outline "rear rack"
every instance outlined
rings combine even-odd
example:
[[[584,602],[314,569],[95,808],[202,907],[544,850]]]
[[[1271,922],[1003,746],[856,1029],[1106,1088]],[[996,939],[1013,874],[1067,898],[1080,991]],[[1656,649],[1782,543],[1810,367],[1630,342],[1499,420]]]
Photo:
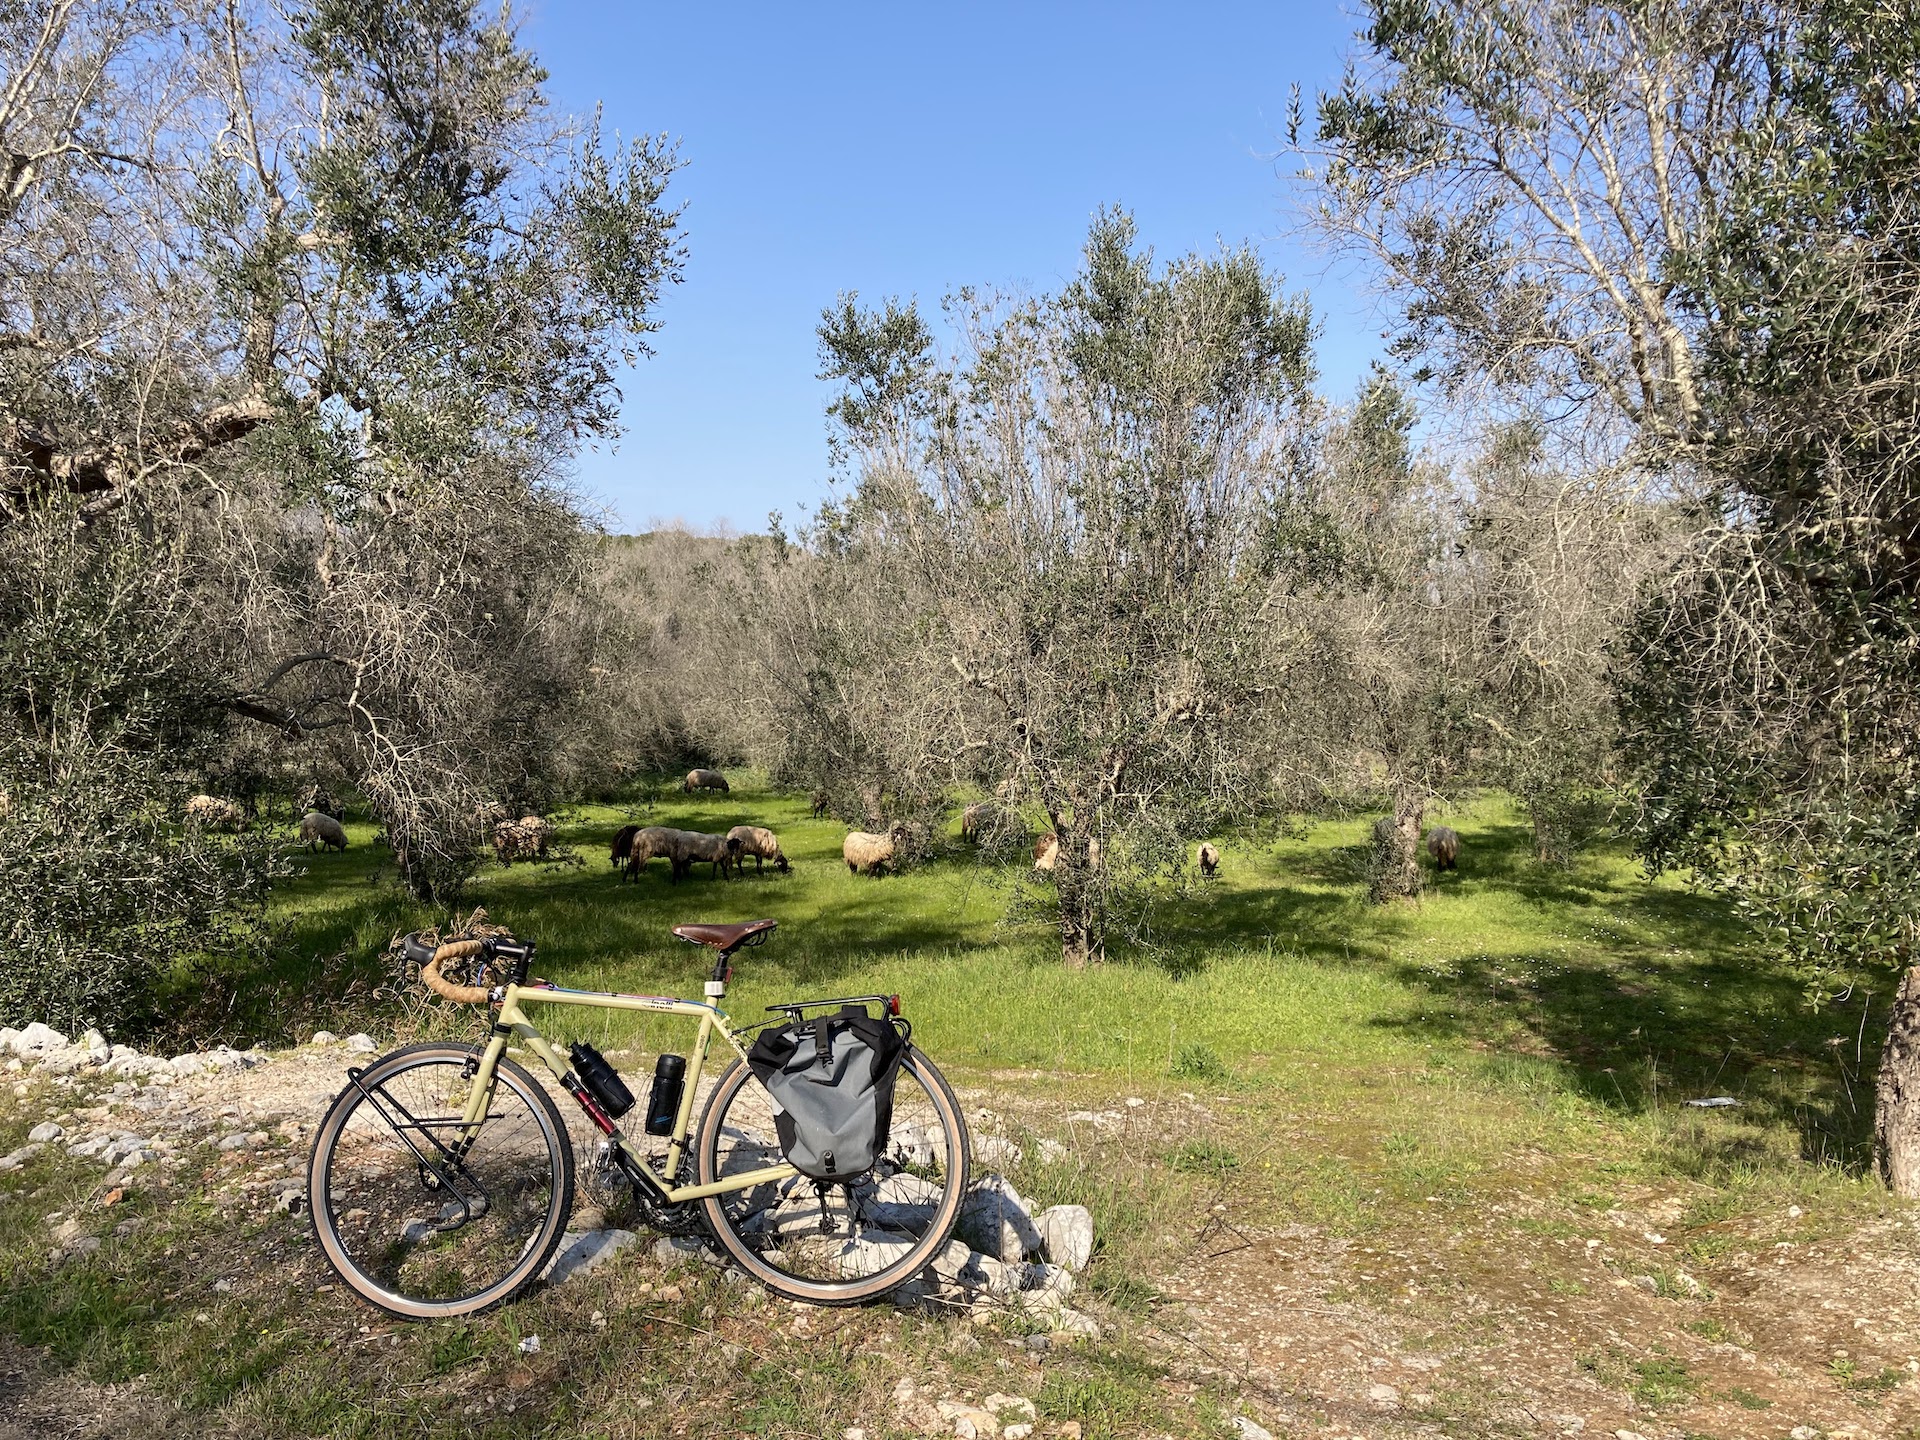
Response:
[[[899,995],[890,995],[870,995],[791,1002],[766,1006],[768,1013],[784,1014],[796,1022],[802,1019],[804,1011],[834,1007],[877,1004],[881,1006],[884,1014],[896,1018],[900,1012]]]

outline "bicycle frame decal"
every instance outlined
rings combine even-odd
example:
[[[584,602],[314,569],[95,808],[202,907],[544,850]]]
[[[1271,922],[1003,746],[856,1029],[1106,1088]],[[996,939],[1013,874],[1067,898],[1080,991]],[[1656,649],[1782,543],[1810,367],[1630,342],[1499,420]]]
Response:
[[[679,1015],[699,1021],[674,1125],[668,1138],[664,1179],[655,1173],[643,1154],[585,1096],[574,1095],[628,1160],[630,1173],[647,1183],[661,1201],[678,1204],[798,1176],[799,1172],[787,1163],[740,1172],[707,1185],[673,1185],[687,1152],[693,1107],[713,1037],[717,1031],[744,1063],[747,1051],[725,1013],[714,1004],[666,997],[597,992],[536,984],[504,988],[493,1034],[480,1060],[477,1078],[462,1124],[464,1129],[477,1126],[490,1104],[496,1067],[510,1037],[517,1038],[540,1059],[564,1089],[573,1072],[568,1059],[553,1048],[521,1008],[529,1003]]]

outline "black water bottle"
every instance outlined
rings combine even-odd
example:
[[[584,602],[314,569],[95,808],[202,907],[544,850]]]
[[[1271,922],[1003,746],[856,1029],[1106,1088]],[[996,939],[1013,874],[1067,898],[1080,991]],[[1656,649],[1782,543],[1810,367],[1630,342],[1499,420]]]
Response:
[[[658,1057],[648,1105],[645,1129],[648,1134],[658,1136],[670,1135],[678,1115],[683,1093],[686,1060],[679,1055],[663,1054]]]

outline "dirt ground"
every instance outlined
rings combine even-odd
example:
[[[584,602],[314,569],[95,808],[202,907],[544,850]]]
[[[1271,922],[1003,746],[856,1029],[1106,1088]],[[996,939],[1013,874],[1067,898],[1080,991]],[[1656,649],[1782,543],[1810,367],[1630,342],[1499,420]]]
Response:
[[[1434,1204],[1432,1213],[1360,1238],[1301,1223],[1248,1225],[1235,1203],[1200,1217],[1161,1247],[1146,1279],[1151,1302],[1097,1313],[1109,1329],[1159,1357],[1170,1393],[1230,1381],[1247,1415],[1276,1435],[1396,1440],[1408,1436],[1563,1436],[1741,1440],[1893,1440],[1920,1433],[1920,1232],[1904,1213],[1832,1234],[1787,1216],[1691,1225],[1692,1259],[1677,1255],[1687,1194],[1642,1187],[1573,1226],[1545,1221],[1549,1207],[1520,1184],[1509,1203],[1479,1207]],[[334,1046],[286,1052],[255,1068],[195,1075],[76,1109],[68,1137],[131,1131],[173,1147],[239,1134],[279,1136],[273,1146],[236,1147],[216,1187],[223,1202],[267,1207],[299,1182],[306,1144],[350,1057]],[[40,1353],[0,1340],[0,1440],[230,1434],[219,1415],[187,1414],[140,1382],[103,1387],[55,1369]],[[1097,1129],[1109,1153],[1155,1148],[1199,1125],[1188,1099],[1113,1096],[1090,1127],[1085,1094],[1057,1103],[987,1079],[964,1088],[963,1100],[989,1133],[1017,1114],[1019,1134],[1073,1137]]]

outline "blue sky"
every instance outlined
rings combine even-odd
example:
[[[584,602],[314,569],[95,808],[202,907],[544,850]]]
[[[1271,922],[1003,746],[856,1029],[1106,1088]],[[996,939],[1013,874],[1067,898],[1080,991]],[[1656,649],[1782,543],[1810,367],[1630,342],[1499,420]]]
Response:
[[[625,437],[580,459],[579,479],[627,531],[664,519],[758,531],[773,509],[794,517],[826,493],[825,385],[816,380],[815,322],[839,291],[919,297],[927,309],[960,284],[1051,290],[1073,273],[1090,219],[1103,204],[1133,210],[1142,240],[1163,255],[1249,242],[1313,300],[1325,326],[1318,350],[1324,389],[1345,396],[1381,347],[1378,321],[1347,268],[1292,237],[1295,201],[1278,164],[1292,83],[1311,94],[1337,78],[1353,23],[1335,3],[1252,5],[976,5],[963,6],[602,4],[531,0],[523,34],[550,71],[554,100],[574,112],[602,103],[608,129],[678,136],[687,165],[674,181],[690,249],[685,281],[665,298],[655,356],[623,375]]]

